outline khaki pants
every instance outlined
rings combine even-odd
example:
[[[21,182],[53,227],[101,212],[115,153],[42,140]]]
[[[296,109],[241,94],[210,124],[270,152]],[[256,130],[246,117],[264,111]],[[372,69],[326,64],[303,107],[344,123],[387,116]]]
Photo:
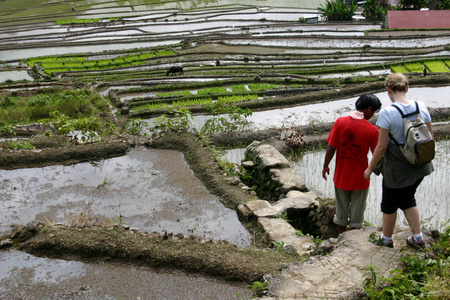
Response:
[[[364,220],[364,214],[366,207],[366,200],[368,195],[369,189],[359,190],[342,190],[336,187],[335,186],[336,208],[336,213],[334,219],[334,223],[338,225],[345,226],[350,225],[351,228],[362,228]]]

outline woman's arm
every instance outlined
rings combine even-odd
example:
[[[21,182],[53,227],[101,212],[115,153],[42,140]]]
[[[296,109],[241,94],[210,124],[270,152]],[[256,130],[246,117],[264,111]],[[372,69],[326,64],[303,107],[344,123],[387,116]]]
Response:
[[[426,123],[426,127],[427,126],[429,131],[430,131],[432,137],[434,140],[434,135],[432,126],[431,122],[427,122],[429,123]]]
[[[389,129],[379,128],[379,134],[378,143],[376,147],[371,160],[368,167],[365,171],[364,173],[364,177],[366,180],[370,180],[370,176],[373,171],[378,163],[380,162],[384,155],[387,149],[388,145]]]

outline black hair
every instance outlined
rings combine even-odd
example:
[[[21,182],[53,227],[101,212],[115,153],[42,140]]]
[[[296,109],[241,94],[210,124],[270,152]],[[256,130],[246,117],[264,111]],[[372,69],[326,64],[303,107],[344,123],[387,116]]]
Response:
[[[363,110],[371,106],[373,112],[378,112],[381,108],[382,104],[378,97],[370,93],[366,93],[362,95],[361,95],[355,103],[356,109],[357,110]]]

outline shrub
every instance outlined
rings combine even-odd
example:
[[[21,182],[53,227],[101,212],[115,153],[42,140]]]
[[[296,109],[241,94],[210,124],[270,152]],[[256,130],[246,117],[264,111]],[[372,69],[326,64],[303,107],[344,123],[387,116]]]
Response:
[[[426,0],[399,0],[399,4],[402,9],[405,10],[419,10],[425,6],[426,2]]]
[[[368,20],[375,21],[384,21],[388,9],[387,5],[381,5],[375,0],[367,0],[363,5],[363,11],[362,15]]]
[[[348,5],[342,0],[327,0],[325,7],[322,5],[317,9],[322,12],[322,16],[328,21],[347,21],[351,20],[357,8],[357,3],[352,2]]]
[[[391,271],[389,278],[377,276],[375,267],[369,266],[366,270],[364,284],[364,289],[369,299],[448,299],[450,295],[450,256],[450,226],[447,227],[442,234],[440,239],[432,246],[431,253],[421,254],[412,254],[403,256],[401,260],[404,264],[404,268]]]

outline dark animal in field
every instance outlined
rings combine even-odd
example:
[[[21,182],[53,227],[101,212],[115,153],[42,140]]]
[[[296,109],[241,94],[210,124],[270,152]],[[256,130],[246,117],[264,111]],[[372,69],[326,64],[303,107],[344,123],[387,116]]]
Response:
[[[170,74],[176,75],[176,73],[180,73],[180,75],[184,74],[183,69],[183,67],[181,66],[171,66],[166,73],[166,77],[167,76]]]
[[[215,66],[220,66],[220,61],[217,59],[216,58]]]

